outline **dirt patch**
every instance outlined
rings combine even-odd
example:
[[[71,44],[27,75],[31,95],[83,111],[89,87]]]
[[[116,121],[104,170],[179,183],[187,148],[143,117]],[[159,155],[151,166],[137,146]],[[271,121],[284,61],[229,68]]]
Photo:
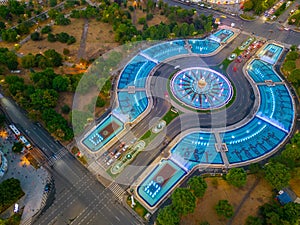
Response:
[[[299,69],[300,69],[300,58],[299,58],[297,59],[296,59],[295,63],[296,61],[296,68]]]
[[[76,38],[76,42],[70,45],[68,45],[65,43],[61,43],[57,41],[52,43],[47,41],[47,34],[44,34],[43,37],[44,39],[40,41],[35,41],[29,40],[28,42],[21,46],[20,50],[17,52],[22,53],[25,55],[29,53],[37,54],[45,51],[48,49],[54,49],[61,54],[63,54],[63,49],[65,48],[70,50],[70,58],[68,61],[72,62],[75,61],[80,44],[81,36],[84,24],[84,19],[72,19],[71,17],[71,24],[66,26],[61,26],[53,25],[52,28],[52,33],[55,34],[63,32],[65,32],[75,37]]]
[[[293,170],[292,179],[290,181],[290,185],[292,189],[298,197],[299,195],[300,197],[300,184],[299,186],[300,182],[300,168],[296,168],[294,172]]]
[[[115,47],[119,45],[118,43],[114,41],[114,33],[112,27],[110,24],[97,21],[95,19],[91,19],[90,21],[89,19],[89,25],[86,42],[86,54],[88,58],[96,58]]]
[[[256,178],[254,175],[249,175],[247,179],[247,183],[244,188],[236,188],[230,185],[224,180],[221,178],[207,178],[205,179],[208,185],[208,189],[207,189],[203,199],[198,200],[196,208],[194,213],[187,216],[183,217],[180,224],[183,225],[198,225],[202,221],[207,221],[211,224],[216,225],[225,225],[229,221],[220,219],[215,212],[214,207],[220,199],[227,199],[234,207],[235,212],[243,199],[255,182]],[[268,183],[264,180],[260,180],[258,184],[254,189],[241,207],[241,209],[234,219],[231,224],[234,225],[240,225],[245,223],[246,218],[250,215],[256,215],[258,211],[259,206],[269,201],[272,196],[272,190]]]

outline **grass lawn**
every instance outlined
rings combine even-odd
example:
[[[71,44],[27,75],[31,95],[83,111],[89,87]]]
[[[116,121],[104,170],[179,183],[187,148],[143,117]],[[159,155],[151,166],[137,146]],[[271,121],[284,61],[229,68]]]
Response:
[[[134,210],[140,217],[144,218],[144,217],[148,212],[139,202],[135,200],[136,205],[135,205],[133,209],[134,209]],[[128,195],[127,201],[126,201],[129,206],[131,207],[131,199]]]
[[[162,120],[166,121],[167,126],[172,120],[178,116],[180,112],[177,113],[172,111],[173,110],[169,110],[162,119]]]
[[[223,220],[218,217],[214,209],[214,207],[220,199],[227,199],[229,203],[233,205],[235,211],[239,205],[240,205],[244,197],[249,191],[256,179],[255,175],[248,175],[247,184],[242,188],[237,188],[230,185],[221,177],[211,177],[205,178],[208,185],[208,187],[204,196],[202,199],[198,200],[196,208],[194,213],[188,215],[182,218],[180,224],[183,225],[199,225],[199,223],[203,221],[207,221],[213,225],[226,225],[229,220]],[[259,206],[269,201],[272,197],[272,189],[268,183],[265,180],[261,179],[257,186],[253,190],[243,203],[238,213],[230,225],[240,225],[245,223],[246,218],[250,215],[256,215],[258,211]]]

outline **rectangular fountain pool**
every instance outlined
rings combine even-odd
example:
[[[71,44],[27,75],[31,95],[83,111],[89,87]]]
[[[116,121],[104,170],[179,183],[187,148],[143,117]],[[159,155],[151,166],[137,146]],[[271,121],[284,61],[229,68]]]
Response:
[[[87,137],[83,139],[82,143],[88,148],[92,151],[97,151],[114,137],[124,128],[124,124],[118,119],[114,116],[110,115],[104,119]]]
[[[278,59],[282,52],[283,49],[284,48],[278,45],[273,44],[269,44],[265,46],[263,50],[261,50],[258,54],[260,57],[260,59],[268,63],[272,64],[272,65],[276,63]]]
[[[178,181],[187,173],[183,170],[173,162],[169,160],[162,160],[159,165],[156,166],[149,175],[148,175],[137,189],[139,195],[151,208],[155,205],[169,192],[171,188],[175,186]]]

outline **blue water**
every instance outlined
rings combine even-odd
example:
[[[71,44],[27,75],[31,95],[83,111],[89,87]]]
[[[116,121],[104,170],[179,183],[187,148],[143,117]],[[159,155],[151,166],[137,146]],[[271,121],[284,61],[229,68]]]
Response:
[[[184,48],[185,42],[182,40],[176,40],[167,42],[157,44],[143,51],[143,53],[149,56],[154,59],[158,60],[160,62],[172,57],[183,54],[187,54],[188,52],[188,50]]]
[[[265,61],[271,64],[275,64],[277,61],[283,50],[283,47],[273,44],[269,44],[265,46],[263,50],[262,49],[258,55],[260,56],[261,60]]]
[[[218,108],[224,105],[229,101],[232,96],[232,92],[230,86],[229,81],[225,79],[222,75],[210,70],[202,69],[198,68],[184,71],[176,75],[172,81],[172,90],[175,96],[181,101],[188,105],[193,107],[197,109],[203,109]],[[203,77],[208,84],[202,89],[198,87],[198,81]]]
[[[118,92],[117,97],[118,95],[119,106],[116,110],[120,113],[122,114],[131,121],[135,120],[142,112],[144,112],[148,105],[148,99],[145,91],[138,91],[134,93],[122,92]]]
[[[126,88],[129,86],[135,86],[139,88],[141,88],[145,87],[146,81],[146,79],[150,72],[156,65],[154,62],[148,60],[144,57],[140,55],[137,55],[128,63],[120,75],[120,78],[118,84],[118,89],[121,89]]]
[[[104,119],[85,139],[83,139],[82,143],[92,151],[97,151],[114,137],[124,128],[124,124],[114,116],[112,115],[110,115]],[[112,122],[112,121],[118,124],[120,126],[115,128],[114,127],[114,132],[109,136],[105,138],[104,138],[98,133],[104,129],[102,128],[104,128]]]
[[[281,80],[274,70],[273,69],[272,65],[261,60],[258,60],[256,59],[252,61],[247,68],[248,73],[255,82],[260,83],[258,82],[263,82],[266,80],[271,80],[274,82],[281,82]]]
[[[191,170],[195,166],[201,163],[210,164],[223,164],[223,162],[220,153],[216,152],[215,145],[216,141],[214,135],[210,133],[199,132],[195,133],[191,133],[186,136],[171,149],[171,159],[178,163],[180,166],[186,170]]]
[[[220,136],[226,144],[228,149],[227,156],[230,163],[235,163],[242,162],[256,158],[265,154],[277,147],[282,141],[285,138],[286,134],[285,132],[266,122],[256,117],[248,123],[242,127],[235,130],[226,132],[224,133],[220,133]]]
[[[196,54],[208,54],[213,52],[218,48],[220,47],[220,43],[217,42],[213,40],[207,39],[200,39],[200,40],[195,39],[193,40],[188,40],[189,43],[192,47],[192,52]]]
[[[226,42],[232,35],[233,37],[234,32],[230,30],[225,29],[221,29],[219,30],[213,34],[212,34],[210,38],[214,40],[215,39],[217,40],[218,38],[219,42]]]
[[[277,85],[272,87],[266,86],[262,86],[258,86],[261,96],[261,104],[259,110],[258,115],[264,118],[288,131],[290,130],[292,125],[294,114],[292,102],[291,97],[285,85]]]
[[[166,194],[186,173],[186,172],[179,167],[173,162],[169,160],[162,160],[159,165],[154,168],[149,175],[148,175],[137,189],[137,191],[140,197],[151,207],[158,203]],[[157,180],[154,179],[156,175],[160,172],[161,168],[167,164],[172,167],[176,170],[175,174],[171,177],[168,180],[162,187],[161,182],[159,179]]]

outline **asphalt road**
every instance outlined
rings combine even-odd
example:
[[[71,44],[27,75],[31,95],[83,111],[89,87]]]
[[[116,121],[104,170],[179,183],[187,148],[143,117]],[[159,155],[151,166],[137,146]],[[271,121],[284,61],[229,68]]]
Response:
[[[188,9],[192,9],[192,8],[196,9],[198,13],[208,15],[213,14],[215,18],[225,13],[227,17],[226,19],[221,18],[222,24],[230,26],[232,22],[235,23],[235,27],[239,28],[243,31],[247,32],[251,34],[253,33],[258,36],[268,39],[274,40],[288,44],[295,45],[300,45],[300,32],[295,32],[291,30],[289,31],[280,31],[279,28],[281,25],[279,22],[267,23],[262,19],[260,18],[254,21],[247,21],[243,20],[236,16],[232,16],[223,12],[219,12],[212,9],[202,8],[197,7],[199,6],[193,5],[189,6],[180,2],[169,0],[163,0],[167,3],[172,6],[176,5]]]
[[[95,177],[91,175],[89,171],[78,162],[68,151],[64,150],[60,144],[54,141],[52,137],[41,127],[31,122],[20,108],[13,103],[9,98],[3,97],[0,100],[3,110],[17,126],[19,129],[27,132],[33,142],[41,149],[48,159],[53,160],[53,154],[57,155],[56,159],[50,171],[53,176],[55,183],[55,198],[52,205],[41,215],[37,219],[34,223],[40,225],[59,224],[75,224],[116,225],[118,224],[123,225],[140,224],[124,207],[119,204],[111,191],[100,184]],[[47,162],[44,166],[48,167]]]

